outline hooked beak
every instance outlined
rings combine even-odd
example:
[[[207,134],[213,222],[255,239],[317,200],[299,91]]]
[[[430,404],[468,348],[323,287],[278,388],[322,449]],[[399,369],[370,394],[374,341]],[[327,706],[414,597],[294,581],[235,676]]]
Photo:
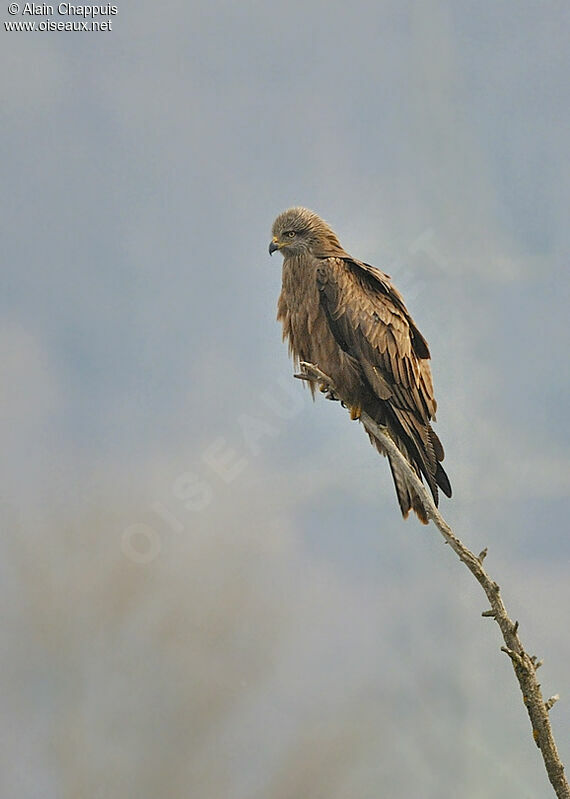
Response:
[[[269,254],[271,255],[276,251],[280,249],[280,246],[276,238],[274,238],[269,245]]]

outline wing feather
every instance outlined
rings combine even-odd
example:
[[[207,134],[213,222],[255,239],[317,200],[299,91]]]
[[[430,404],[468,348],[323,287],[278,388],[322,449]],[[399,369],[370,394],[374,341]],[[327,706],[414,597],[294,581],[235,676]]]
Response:
[[[437,504],[438,484],[446,494],[451,491],[447,477],[439,463],[443,458],[443,449],[439,440],[431,428],[430,422],[435,416],[436,406],[429,364],[429,348],[406,308],[401,297],[386,275],[370,266],[349,258],[329,257],[320,260],[316,271],[320,300],[332,333],[340,347],[357,361],[376,397],[388,404],[389,414],[407,441],[399,441],[399,447],[413,448],[416,454],[410,459],[424,475]],[[399,494],[403,512],[410,503],[402,489]]]
[[[369,380],[374,370],[382,376],[384,383],[393,386],[395,402],[406,410],[414,412],[423,423],[428,423],[435,412],[435,400],[428,361],[429,355],[427,344],[417,329],[399,294],[384,274],[361,262],[337,257],[322,259],[317,270],[317,280],[323,305],[334,324],[332,330],[342,347],[360,362]]]

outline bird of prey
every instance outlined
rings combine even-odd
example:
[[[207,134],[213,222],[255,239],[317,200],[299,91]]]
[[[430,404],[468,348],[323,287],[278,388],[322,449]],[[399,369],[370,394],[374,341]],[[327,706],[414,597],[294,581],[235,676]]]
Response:
[[[449,479],[441,464],[444,457],[443,447],[431,424],[435,418],[436,406],[429,363],[429,348],[388,275],[348,254],[329,225],[315,213],[303,207],[293,207],[281,213],[273,224],[269,254],[279,250],[284,257],[282,290],[278,302],[277,319],[283,324],[283,335],[296,362],[311,362],[331,378],[337,395],[350,410],[351,418],[358,419],[363,412],[385,428],[419,477],[426,482],[437,506],[439,488],[450,498],[451,490]],[[406,480],[401,467],[389,458],[391,470],[402,515],[406,519],[412,508],[423,524],[429,521],[420,499]],[[369,433],[370,439],[381,454],[385,454],[381,442]]]

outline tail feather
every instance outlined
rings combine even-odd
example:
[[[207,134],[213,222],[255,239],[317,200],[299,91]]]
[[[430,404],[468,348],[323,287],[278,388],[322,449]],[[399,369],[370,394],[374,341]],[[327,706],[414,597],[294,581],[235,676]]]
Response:
[[[443,447],[439,438],[435,432],[429,424],[428,431],[429,437],[432,444],[435,455],[437,461],[442,461],[444,458],[444,451]]]
[[[431,427],[419,421],[415,415],[410,411],[397,408],[391,408],[394,424],[390,427],[398,446],[402,451],[402,443],[405,441],[406,457],[423,476],[427,483],[436,504],[438,503],[438,490],[435,478],[437,459],[436,454],[430,434]]]
[[[409,485],[399,465],[388,455],[389,463],[393,479],[400,508],[404,519],[407,519],[411,509],[413,509],[420,521],[424,524],[428,524],[428,518],[422,503],[418,496]]]
[[[442,466],[440,462],[437,463],[435,478],[438,485],[447,497],[451,498],[452,494],[452,490],[450,482],[448,476]]]
[[[424,480],[429,488],[436,506],[439,504],[438,486],[446,496],[451,497],[452,491],[449,479],[441,464],[444,456],[444,451],[439,439],[429,424],[421,426],[411,413],[401,412],[390,414],[384,423],[388,422],[391,436],[401,452],[419,478]],[[428,518],[420,497],[410,484],[403,469],[388,455],[389,462],[399,504],[404,520],[408,517],[410,510],[413,510],[422,523],[427,524]],[[387,455],[380,441],[369,432],[370,440],[381,454]]]

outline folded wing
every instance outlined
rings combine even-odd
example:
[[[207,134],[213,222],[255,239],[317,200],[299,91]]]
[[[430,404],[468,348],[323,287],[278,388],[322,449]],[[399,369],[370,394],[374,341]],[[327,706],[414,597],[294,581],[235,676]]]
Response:
[[[444,455],[443,448],[430,423],[435,418],[436,406],[429,362],[429,348],[406,308],[401,296],[391,283],[388,276],[368,265],[350,258],[331,257],[322,259],[317,269],[317,281],[321,306],[337,344],[358,362],[369,391],[363,391],[363,409],[377,421],[386,426],[418,474],[424,477],[437,504],[439,486],[447,496],[451,496],[451,485],[441,465]],[[418,513],[417,502],[391,464],[402,513],[406,516],[412,506]]]

